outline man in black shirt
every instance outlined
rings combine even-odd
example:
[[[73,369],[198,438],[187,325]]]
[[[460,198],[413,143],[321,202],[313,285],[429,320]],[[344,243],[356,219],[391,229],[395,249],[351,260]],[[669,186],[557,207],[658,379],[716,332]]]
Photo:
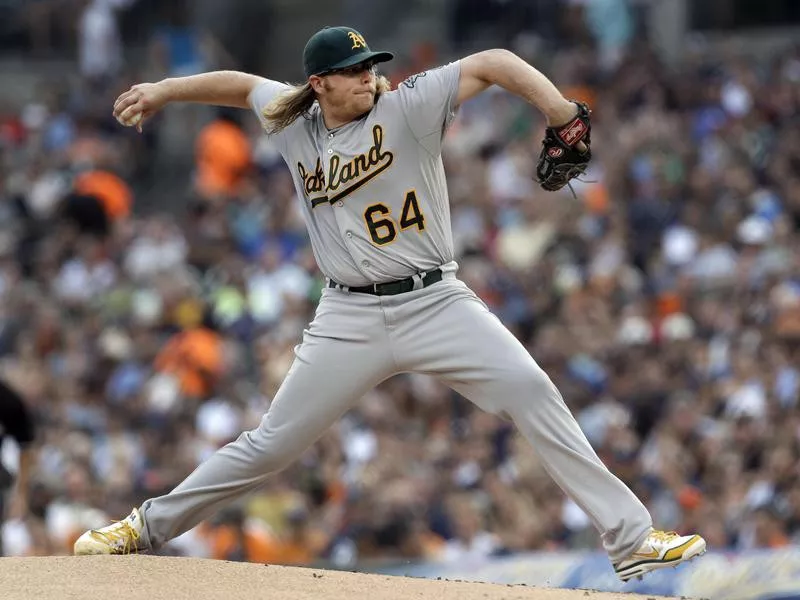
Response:
[[[31,447],[35,437],[33,414],[21,397],[4,382],[0,379],[0,452],[5,437],[13,438],[19,446],[20,450],[19,465],[16,478],[0,463],[0,557],[3,553],[2,527],[6,514],[6,501],[9,500],[14,513],[23,513],[27,511],[29,482],[32,459]],[[14,495],[10,495],[11,489],[15,489]]]

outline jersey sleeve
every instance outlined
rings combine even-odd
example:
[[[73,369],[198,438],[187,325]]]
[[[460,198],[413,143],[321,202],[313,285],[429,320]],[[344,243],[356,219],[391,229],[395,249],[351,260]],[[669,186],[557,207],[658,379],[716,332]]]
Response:
[[[455,117],[457,108],[456,104],[460,77],[460,62],[456,61],[447,65],[410,76],[398,86],[400,103],[410,129],[420,144],[433,154],[441,153],[441,143],[445,132]]]
[[[283,92],[289,89],[289,85],[272,80],[266,79],[252,90],[248,99],[251,108],[262,125],[262,128],[265,124],[265,120],[263,116],[264,109],[279,95]]]

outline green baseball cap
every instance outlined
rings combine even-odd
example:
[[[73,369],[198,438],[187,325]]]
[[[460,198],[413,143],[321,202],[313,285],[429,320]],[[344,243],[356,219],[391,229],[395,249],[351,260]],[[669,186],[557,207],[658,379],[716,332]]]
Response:
[[[382,51],[375,52],[371,51],[364,38],[358,31],[349,27],[341,26],[337,27],[325,27],[313,35],[308,41],[304,49],[303,56],[304,69],[306,77],[352,66],[366,61],[381,62],[387,62],[394,57],[393,53]]]

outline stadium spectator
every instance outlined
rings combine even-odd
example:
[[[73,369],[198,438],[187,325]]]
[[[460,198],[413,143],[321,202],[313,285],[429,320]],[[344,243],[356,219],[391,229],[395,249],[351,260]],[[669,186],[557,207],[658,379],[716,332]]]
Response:
[[[0,379],[0,460],[0,488],[0,556],[4,555],[3,534],[7,520],[20,520],[25,518],[29,511],[29,499],[32,467],[35,459],[32,447],[35,440],[35,416],[21,396]],[[4,444],[4,437],[15,441],[16,460],[6,459],[11,453]],[[14,473],[6,467],[6,462],[13,462]]]

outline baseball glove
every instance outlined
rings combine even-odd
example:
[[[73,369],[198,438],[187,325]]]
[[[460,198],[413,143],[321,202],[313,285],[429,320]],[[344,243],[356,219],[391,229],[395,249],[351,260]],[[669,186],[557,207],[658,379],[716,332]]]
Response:
[[[578,107],[578,113],[572,120],[565,124],[557,127],[547,127],[538,161],[536,173],[538,182],[542,188],[548,191],[556,191],[570,184],[571,180],[582,175],[585,171],[591,158],[590,139],[591,124],[590,119],[591,111],[585,103],[574,102]],[[576,147],[581,140],[586,147],[582,152]]]

